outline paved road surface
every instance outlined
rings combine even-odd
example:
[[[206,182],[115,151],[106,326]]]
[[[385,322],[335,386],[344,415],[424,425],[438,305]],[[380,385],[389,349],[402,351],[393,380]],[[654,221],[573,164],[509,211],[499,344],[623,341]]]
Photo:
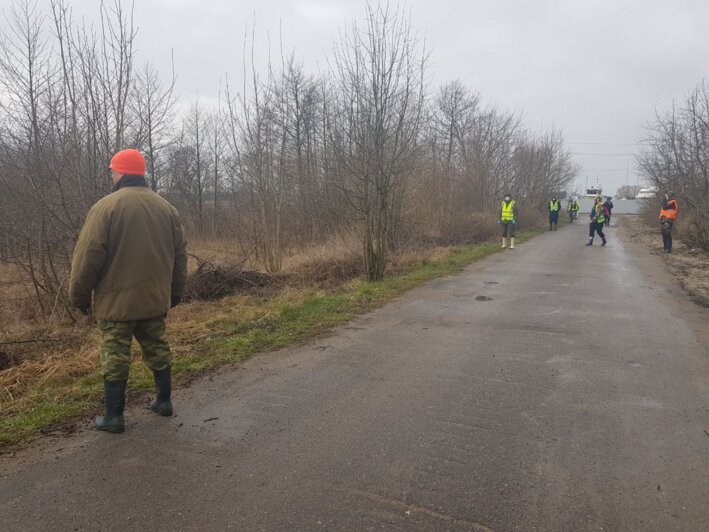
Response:
[[[255,357],[243,365],[176,393],[176,418],[160,419],[139,408],[128,413],[128,432],[117,437],[87,430],[50,446],[2,462],[0,509],[3,530],[578,530],[709,531],[709,377],[709,356],[690,322],[683,319],[671,299],[683,296],[642,275],[634,258],[611,228],[608,247],[583,248],[585,226],[579,225],[539,237],[513,251],[491,257],[458,276],[436,281],[310,345]]]

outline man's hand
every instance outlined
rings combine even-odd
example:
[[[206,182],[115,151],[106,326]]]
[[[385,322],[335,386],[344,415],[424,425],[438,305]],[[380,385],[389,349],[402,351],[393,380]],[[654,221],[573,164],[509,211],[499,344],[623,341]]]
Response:
[[[515,225],[517,224],[517,221],[516,220],[512,220],[512,224]]]
[[[182,299],[181,297],[177,296],[171,296],[171,304],[170,308],[173,308],[181,303]]]
[[[83,307],[76,309],[79,310],[82,314],[87,315],[89,314],[89,310],[91,310],[87,307]]]

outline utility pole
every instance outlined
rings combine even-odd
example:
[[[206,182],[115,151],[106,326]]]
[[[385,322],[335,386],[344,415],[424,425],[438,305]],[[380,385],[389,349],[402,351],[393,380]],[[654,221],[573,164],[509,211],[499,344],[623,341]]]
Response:
[[[626,181],[625,183],[627,187],[629,183],[629,163],[630,162],[626,161]]]

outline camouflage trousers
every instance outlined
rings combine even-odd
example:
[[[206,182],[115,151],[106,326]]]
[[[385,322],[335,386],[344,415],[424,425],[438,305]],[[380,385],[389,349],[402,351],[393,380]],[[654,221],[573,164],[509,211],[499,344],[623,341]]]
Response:
[[[104,380],[109,381],[128,380],[130,366],[132,340],[134,336],[141,347],[144,361],[148,368],[154,371],[160,371],[170,366],[171,360],[171,353],[169,345],[165,338],[165,315],[154,318],[131,321],[107,321],[99,320],[97,324],[101,334],[101,349],[100,356],[102,373]]]

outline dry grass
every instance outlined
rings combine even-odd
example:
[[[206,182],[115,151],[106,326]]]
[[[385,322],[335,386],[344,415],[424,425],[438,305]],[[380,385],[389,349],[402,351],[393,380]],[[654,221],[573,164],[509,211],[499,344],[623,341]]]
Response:
[[[194,301],[171,310],[168,331],[176,355],[190,350],[191,346],[202,343],[214,330],[212,324],[231,316],[238,315],[249,321],[268,320],[263,302],[264,298],[277,296],[284,301],[301,298],[304,291],[317,296],[320,290],[331,290],[361,276],[363,269],[357,239],[350,235],[340,237],[290,256],[284,262],[288,271],[281,277],[288,282],[280,282],[266,293],[262,290],[247,290],[213,301]],[[98,367],[99,335],[88,318],[75,325],[56,323],[48,325],[17,318],[16,302],[11,299],[4,302],[3,309],[9,317],[2,322],[3,332],[0,347],[0,403],[5,411],[20,408],[25,398],[50,379],[66,381],[97,372]],[[418,265],[449,256],[450,248],[440,246],[431,249],[402,251],[390,257],[388,272],[394,274],[405,272]],[[195,255],[225,264],[229,261],[244,261],[237,253],[230,251],[224,243],[209,241],[196,241],[191,249]],[[24,293],[25,287],[13,284],[0,286],[3,295],[10,293]],[[17,278],[13,269],[5,265],[1,273],[6,282]],[[190,269],[194,273],[198,263],[193,259]]]
[[[662,255],[668,267],[677,278],[680,284],[697,304],[709,307],[709,253],[698,248],[687,245],[682,239],[683,233],[683,227],[681,223],[676,226],[673,232],[673,249],[671,254],[664,254],[662,240],[657,219],[654,213],[648,213],[640,217],[626,217],[624,221],[631,233],[631,236],[641,242],[655,254]]]
[[[317,264],[324,265],[342,263],[361,262],[362,243],[360,238],[353,232],[337,234],[318,244],[313,244],[287,256],[282,263],[285,271],[304,274],[317,273]],[[363,271],[360,264],[360,272]]]
[[[483,242],[499,232],[496,222],[496,217],[487,213],[462,213],[448,218],[446,222],[441,226],[434,238],[435,242],[441,245],[450,245],[463,243],[468,244]]]
[[[30,345],[32,354],[16,365],[0,371],[0,404],[2,412],[9,413],[21,409],[26,402],[32,400],[34,391],[39,389],[49,380],[69,383],[74,380],[98,372],[100,340],[99,333],[87,318],[80,324],[70,329],[58,329],[51,331],[46,327],[33,332],[42,334],[48,341]],[[167,327],[167,332],[175,356],[192,351],[192,346],[203,343],[213,332],[211,324],[236,313],[246,319],[257,317],[259,297],[245,295],[228,297],[215,302],[197,302],[177,307],[171,311]],[[134,358],[140,357],[138,348],[134,345]]]
[[[30,319],[34,311],[31,301],[30,287],[27,283],[25,278],[15,265],[4,263],[0,263],[0,335]]]
[[[4,409],[13,409],[19,406],[24,396],[33,389],[41,386],[49,379],[73,378],[85,375],[96,370],[98,361],[98,336],[93,330],[76,328],[72,331],[71,336],[67,335],[63,338],[53,338],[59,342],[51,347],[39,348],[35,350],[35,356],[24,360],[19,364],[11,367],[0,372],[0,403]]]
[[[194,301],[177,307],[171,311],[167,331],[177,360],[182,355],[192,355],[211,340],[221,324],[238,316],[240,322],[254,324],[271,322],[278,319],[279,310],[293,302],[340,293],[361,277],[363,271],[358,239],[353,235],[344,235],[289,256],[283,261],[286,271],[281,277],[288,282],[280,282],[266,290],[247,290],[213,301]],[[45,325],[19,320],[4,324],[3,340],[43,340],[4,346],[0,344],[0,360],[4,352],[11,366],[0,370],[0,409],[7,413],[22,410],[23,406],[37,400],[37,396],[47,382],[77,388],[82,377],[98,375],[99,334],[87,318],[72,326],[59,323]],[[416,249],[402,250],[389,256],[388,275],[395,276],[438,261],[447,261],[453,249],[445,245]],[[193,241],[189,250],[202,259],[208,259],[222,264],[243,263],[243,258],[223,242],[207,241]],[[13,274],[6,269],[3,274],[7,280]],[[190,269],[193,273],[198,263],[193,260]],[[11,312],[11,305],[6,305],[7,311]],[[134,356],[139,356],[136,346]]]
[[[257,266],[253,262],[251,257],[241,251],[239,247],[231,240],[208,238],[189,237],[188,242],[188,250],[191,255],[189,259],[188,266],[189,271],[194,271],[199,266],[195,256],[204,261],[216,264],[242,264],[246,268],[256,268]]]

